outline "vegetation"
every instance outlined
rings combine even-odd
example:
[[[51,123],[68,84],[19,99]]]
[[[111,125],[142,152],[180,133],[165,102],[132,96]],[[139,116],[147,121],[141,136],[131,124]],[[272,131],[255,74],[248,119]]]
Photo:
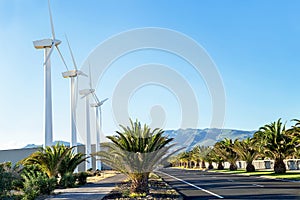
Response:
[[[279,121],[273,122],[262,127],[255,133],[254,137],[258,144],[263,147],[263,155],[269,158],[274,159],[275,163],[274,164],[274,169],[275,173],[285,173],[286,171],[286,166],[284,162],[284,159],[289,157],[292,156],[295,151],[295,146],[294,141],[299,139],[296,138],[298,137],[292,137],[291,132],[293,131],[287,131],[285,127],[285,124],[282,124],[281,119],[277,120]]]
[[[121,126],[122,131],[116,131],[117,135],[107,137],[112,142],[104,144],[102,149],[105,149],[105,151],[98,152],[97,155],[101,156],[101,160],[115,169],[128,176],[128,177],[131,182],[130,193],[144,194],[143,193],[148,194],[149,190],[148,184],[149,174],[160,164],[164,162],[172,154],[168,152],[174,145],[169,145],[173,139],[163,136],[164,131],[158,128],[151,131],[151,129],[145,124],[143,127],[139,121],[134,122],[130,119],[130,127]]]
[[[246,171],[249,172],[254,172],[255,170],[255,168],[253,164],[252,163],[259,155],[259,153],[257,149],[257,145],[254,139],[248,138],[242,141],[236,140],[233,146],[233,150],[238,154],[240,160],[242,160],[246,162]]]
[[[22,172],[21,176],[23,177],[24,181],[22,191],[23,189],[24,195],[23,199],[26,200],[31,200],[36,199],[39,195],[50,194],[54,190],[57,183],[57,179],[55,177],[51,177],[49,178],[47,174],[44,172],[40,171],[37,167],[38,166],[30,166],[26,168]]]
[[[48,146],[44,148],[40,148],[40,150],[32,154],[28,157],[21,161],[21,164],[25,165],[37,165],[40,169],[41,171],[45,172],[48,176],[49,178],[56,177],[59,175],[62,177],[65,173],[72,173],[75,169],[80,163],[85,161],[87,157],[80,153],[74,154],[72,150],[74,148],[70,148],[58,143],[54,146]]]
[[[41,195],[49,194],[57,187],[71,187],[75,186],[76,181],[80,184],[86,183],[86,173],[73,174],[73,172],[80,163],[86,160],[86,155],[79,153],[75,154],[72,150],[73,149],[60,144],[56,145],[51,147],[41,148],[36,152],[27,157],[14,167],[13,168],[11,162],[0,164],[0,199],[21,199],[28,200],[35,199]],[[19,195],[15,195],[13,191],[19,191]]]
[[[252,138],[248,138],[244,140],[237,140],[233,141],[230,139],[226,138],[218,142],[210,150],[207,146],[208,151],[206,152],[204,147],[195,146],[191,151],[181,152],[168,161],[174,166],[178,166],[186,168],[197,168],[197,164],[201,159],[202,165],[198,167],[202,169],[206,167],[203,163],[208,161],[209,165],[209,170],[213,168],[212,162],[216,163],[218,171],[224,169],[223,164],[225,161],[230,163],[229,169],[233,171],[237,170],[236,164],[238,160],[246,161],[246,172],[254,172],[255,168],[253,164],[253,160],[258,159],[270,159],[274,160],[274,174],[282,174],[286,173],[286,165],[283,160],[286,159],[300,156],[300,120],[292,120],[296,124],[287,130],[286,127],[280,119],[276,121],[261,127],[255,133]]]

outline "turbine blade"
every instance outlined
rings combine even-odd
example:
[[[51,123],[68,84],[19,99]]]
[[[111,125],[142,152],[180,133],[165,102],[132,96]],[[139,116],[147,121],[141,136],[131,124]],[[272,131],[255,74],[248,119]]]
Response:
[[[96,94],[95,93],[94,91],[93,93],[92,93],[95,100],[98,105],[100,102]]]
[[[46,66],[47,62],[48,62],[53,51],[55,47],[55,44],[53,40],[52,45],[50,51],[48,54],[47,59],[46,57],[45,61],[43,65]]]
[[[55,46],[61,58],[63,63],[64,63],[65,68],[66,66],[67,71],[69,71],[69,70],[65,61],[60,50],[58,46],[57,45]]]
[[[81,71],[78,70],[77,73],[77,75],[81,75],[87,77],[89,76],[87,75]]]
[[[89,66],[89,81],[90,89],[92,89],[92,83],[91,70],[90,63]]]
[[[50,20],[52,35],[52,39],[55,40],[55,34],[53,22],[51,9],[50,4],[50,0],[48,0],[48,5]]]
[[[68,41],[67,35],[65,35],[67,42],[68,46],[72,59],[75,70],[77,70],[77,66],[76,63],[72,50],[70,46],[69,39]]]
[[[103,100],[100,102],[100,106],[101,105],[109,99],[110,98],[107,98]]]

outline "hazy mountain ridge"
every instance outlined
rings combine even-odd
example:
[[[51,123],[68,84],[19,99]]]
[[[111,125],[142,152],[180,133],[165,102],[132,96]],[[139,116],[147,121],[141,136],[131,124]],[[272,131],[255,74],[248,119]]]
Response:
[[[245,139],[249,137],[252,137],[255,132],[256,131],[249,131],[230,129],[205,128],[207,129],[186,129],[170,130],[166,130],[164,134],[169,136],[170,137],[175,138],[174,141],[178,146],[179,147],[186,147],[186,150],[189,150],[196,145],[210,146],[214,145],[217,141],[221,141],[225,138],[236,139]]]
[[[221,141],[225,138],[236,139],[245,139],[249,137],[252,137],[255,131],[249,131],[230,129],[218,129],[214,128],[198,129],[193,129],[189,128],[187,129],[169,130],[165,130],[164,134],[170,136],[168,137],[174,138],[174,142],[179,146],[177,147],[186,147],[187,150],[189,150],[196,145],[213,146],[217,141]],[[42,145],[29,144],[22,148],[31,148],[42,147]],[[54,141],[53,144],[54,145],[57,143],[63,144],[66,146],[70,146],[70,143],[65,141]],[[83,144],[78,144],[81,145]]]

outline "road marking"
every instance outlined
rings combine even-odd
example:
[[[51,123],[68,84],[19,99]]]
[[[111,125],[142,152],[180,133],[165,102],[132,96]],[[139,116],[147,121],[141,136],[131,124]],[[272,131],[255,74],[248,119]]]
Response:
[[[207,193],[219,198],[223,199],[224,197],[221,196],[212,192],[197,186],[193,184],[178,178],[168,174],[160,171],[160,173],[162,173],[170,177],[180,181],[184,183],[193,187],[195,187],[195,188]]]
[[[253,184],[252,185],[259,187],[265,187],[263,185]]]

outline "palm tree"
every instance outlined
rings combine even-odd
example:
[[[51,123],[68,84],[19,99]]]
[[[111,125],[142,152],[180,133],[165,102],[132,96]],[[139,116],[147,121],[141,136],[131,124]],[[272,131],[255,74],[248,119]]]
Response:
[[[211,169],[213,169],[213,166],[211,162],[215,162],[217,165],[217,169],[219,170],[223,170],[224,168],[223,164],[224,160],[223,158],[216,153],[215,148],[215,147],[208,153],[207,158],[208,162],[210,163],[208,168]]]
[[[294,141],[298,138],[293,138],[289,131],[286,130],[285,124],[282,124],[281,119],[279,119],[279,120],[266,125],[260,128],[254,135],[255,140],[258,141],[261,146],[264,146],[264,152],[263,152],[265,156],[275,160],[274,166],[274,170],[276,174],[281,173],[286,173],[286,166],[284,162],[284,159],[292,155],[295,151],[295,146]]]
[[[173,139],[163,136],[164,131],[161,129],[155,129],[152,131],[147,125],[141,126],[140,121],[133,122],[130,120],[131,127],[125,127],[121,125],[122,132],[116,131],[117,135],[106,137],[112,141],[112,143],[105,143],[102,145],[104,150],[96,153],[104,163],[121,172],[128,176],[131,181],[131,187],[130,191],[133,193],[149,193],[148,183],[149,173],[156,169],[160,163],[167,160],[169,156],[178,151],[170,153],[168,152],[175,144],[167,146]]]
[[[58,171],[61,177],[62,177],[67,173],[68,173],[72,174],[75,170],[79,164],[86,161],[88,157],[85,154],[81,153],[80,152],[75,154],[73,151],[69,151],[68,148],[69,147],[62,146],[63,149],[64,147],[64,151],[68,151],[67,152],[64,157],[60,164]]]
[[[188,168],[189,162],[189,156],[188,152],[184,152],[186,151],[180,153],[179,152],[178,157],[180,164],[181,168],[183,166],[184,168]]]
[[[206,168],[205,161],[207,160],[207,156],[208,154],[211,150],[211,148],[207,146],[203,146],[197,145],[192,149],[193,155],[194,161],[195,159],[198,164],[199,162],[199,167],[204,168]],[[201,166],[200,164],[201,161]]]
[[[237,153],[233,150],[234,143],[231,139],[225,138],[225,139],[219,142],[218,142],[214,145],[214,149],[215,153],[224,159],[224,160],[229,162],[230,163],[230,167],[229,168],[231,171],[236,170],[237,170],[237,166],[236,163],[238,159],[239,158]]]
[[[233,146],[233,150],[239,155],[240,159],[246,162],[246,171],[249,172],[254,172],[255,170],[255,168],[253,164],[252,163],[258,156],[259,155],[255,144],[255,140],[248,138],[247,139],[240,141],[237,140],[235,141]]]
[[[26,165],[37,165],[40,169],[41,171],[46,173],[47,174],[49,178],[56,177],[57,177],[59,173],[63,173],[60,175],[62,175],[67,172],[73,172],[77,165],[86,160],[86,159],[83,154],[79,153],[75,154],[72,152],[72,148],[67,147],[58,143],[56,145],[52,146],[48,146],[44,148],[40,148],[40,149],[21,161],[21,164]]]

